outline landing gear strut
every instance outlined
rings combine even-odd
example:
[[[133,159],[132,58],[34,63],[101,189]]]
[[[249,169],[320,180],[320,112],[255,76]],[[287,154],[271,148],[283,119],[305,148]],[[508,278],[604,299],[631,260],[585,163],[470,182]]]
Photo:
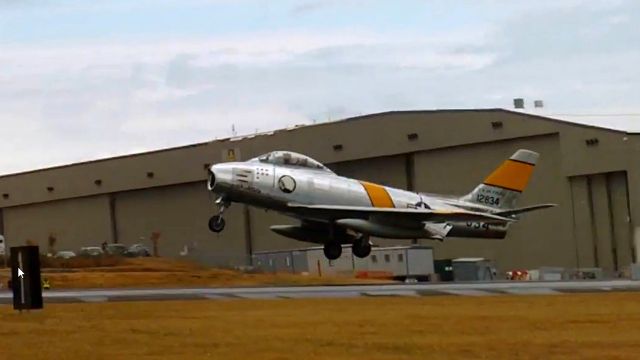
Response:
[[[368,236],[362,235],[352,244],[352,254],[359,258],[363,258],[367,257],[371,253],[372,245],[370,241]]]
[[[213,216],[209,219],[208,226],[211,231],[215,233],[219,233],[224,230],[225,225],[225,221],[223,217],[224,211],[228,208],[230,204],[224,199],[221,197],[216,200],[216,204],[218,205],[218,214]]]

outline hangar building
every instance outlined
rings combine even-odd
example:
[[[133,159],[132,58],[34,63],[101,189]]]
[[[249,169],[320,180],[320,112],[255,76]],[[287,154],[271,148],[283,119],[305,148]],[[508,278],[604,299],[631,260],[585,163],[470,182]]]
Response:
[[[213,196],[205,190],[206,169],[210,164],[234,159],[245,160],[273,150],[290,150],[308,155],[326,164],[338,174],[411,190],[438,193],[465,194],[484,179],[487,174],[517,149],[526,148],[539,152],[541,156],[528,188],[519,201],[520,206],[550,202],[559,203],[558,207],[528,214],[512,227],[505,240],[448,239],[444,243],[421,239],[420,244],[433,244],[436,258],[465,257],[470,256],[494,259],[500,269],[546,266],[581,267],[600,267],[609,271],[621,270],[635,260],[634,228],[640,224],[640,135],[576,124],[545,117],[501,109],[472,110],[396,111],[360,116],[339,121],[284,129],[272,132],[20,173],[0,177],[0,231],[11,245],[34,242],[46,249],[49,235],[57,237],[56,250],[74,250],[82,246],[97,246],[103,242],[147,243],[151,232],[160,232],[159,251],[162,256],[188,256],[210,264],[237,265],[248,264],[252,252],[303,247],[308,245],[269,232],[269,225],[293,223],[278,214],[235,204],[226,212],[227,227],[221,235],[212,234],[207,227],[208,218],[215,212]],[[376,239],[375,243],[383,245],[405,245],[411,242]]]

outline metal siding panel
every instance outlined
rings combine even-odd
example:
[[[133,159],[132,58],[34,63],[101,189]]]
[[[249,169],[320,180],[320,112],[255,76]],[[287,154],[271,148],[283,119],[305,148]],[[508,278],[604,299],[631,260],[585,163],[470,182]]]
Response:
[[[401,276],[407,275],[406,274],[406,263],[405,265],[406,258],[404,258],[404,249],[396,249],[398,250],[393,250],[391,257],[391,263],[393,270],[394,275]],[[403,262],[399,262],[398,260],[398,256],[399,254],[403,254]]]
[[[353,161],[337,163],[331,165],[335,172],[342,176],[351,177],[359,180],[368,181],[378,184],[388,186],[405,189],[407,185],[406,172],[406,160],[404,156],[389,156],[387,157],[371,158]]]
[[[47,251],[49,234],[54,234],[57,239],[55,251],[68,250],[76,251],[83,246],[100,246],[102,242],[112,242],[109,205],[109,198],[105,195],[92,197],[57,201],[47,203],[7,208],[3,210],[5,221],[5,237],[13,246],[24,244],[28,240],[35,242],[40,246],[43,252]]]
[[[611,212],[609,208],[609,201],[605,174],[598,174],[589,176],[592,200],[595,229],[595,236],[597,244],[597,258],[598,266],[604,270],[611,271],[615,271],[614,252],[614,247],[613,238],[611,230]]]
[[[596,267],[594,249],[595,249],[594,236],[592,229],[593,222],[591,216],[591,210],[589,188],[587,182],[587,178],[583,176],[570,178],[572,195],[573,217],[572,222],[574,225],[574,235],[573,240],[575,244],[576,267]]]
[[[607,179],[610,198],[611,210],[613,229],[613,234],[616,247],[618,270],[621,270],[629,266],[632,262],[632,236],[630,224],[630,217],[628,205],[627,178],[626,172],[617,172],[608,174]]]
[[[279,214],[274,211],[264,211],[266,210],[250,207],[249,211],[251,222],[250,222],[252,237],[252,243],[253,251],[264,251],[306,248],[314,244],[299,241],[282,236],[275,233],[270,230],[270,226],[275,225],[290,225],[297,224],[298,221],[289,217]]]
[[[426,275],[435,273],[433,259],[433,249],[407,249],[408,254],[407,258],[409,269],[410,275]]]
[[[309,274],[315,276],[320,276],[325,274],[321,273],[322,269],[325,264],[322,263],[324,256],[321,251],[315,250],[306,250],[305,252],[307,257],[307,261],[309,266]]]
[[[225,212],[226,222],[225,230],[219,234],[211,233],[207,226],[208,218],[216,212],[212,198],[201,182],[196,183],[149,189],[116,194],[115,204],[118,230],[121,243],[128,244],[139,242],[141,237],[147,246],[151,246],[148,239],[151,232],[157,231],[161,233],[159,244],[160,255],[170,257],[181,257],[180,253],[186,248],[190,249],[187,257],[208,265],[225,266],[247,265],[250,259],[246,251],[243,214],[243,206],[232,206]]]
[[[306,255],[305,251],[292,251],[293,271],[296,273],[310,272],[309,266],[308,259]]]
[[[207,143],[182,148],[170,149],[148,153],[96,161],[80,164],[40,170],[33,172],[0,177],[0,186],[11,195],[9,199],[0,199],[0,206],[10,206],[22,204],[109,193],[198,181],[204,182],[206,178],[205,163],[220,162],[221,158],[217,156],[212,158],[211,153],[220,154],[212,149],[221,149],[221,144]],[[52,192],[45,191],[48,185],[56,189]],[[147,172],[154,172],[153,178],[147,178]],[[94,181],[99,179],[103,182],[98,187]]]
[[[638,152],[638,148],[632,144],[629,140],[630,135],[625,133],[604,131],[598,129],[578,127],[571,127],[561,131],[561,146],[563,175],[568,176],[573,176],[612,172],[623,170],[627,168],[634,157],[637,157]],[[588,146],[585,141],[589,139],[598,139],[598,144],[594,146]]]

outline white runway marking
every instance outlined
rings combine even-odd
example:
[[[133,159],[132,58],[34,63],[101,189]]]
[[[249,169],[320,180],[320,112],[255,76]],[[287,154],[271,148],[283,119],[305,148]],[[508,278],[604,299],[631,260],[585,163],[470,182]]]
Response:
[[[469,289],[471,290],[464,290],[460,289],[462,290],[443,290],[440,292],[452,295],[469,296],[485,296],[498,295],[495,293],[488,292],[486,291]]]
[[[86,297],[81,297],[77,298],[79,299],[83,302],[107,302],[108,300],[108,298],[107,297],[95,296],[90,296]]]
[[[363,292],[364,295],[371,296],[395,296],[416,297],[420,295],[415,291],[388,290],[390,291],[383,290],[379,290],[381,291],[373,291]]]
[[[513,289],[505,290],[505,292],[514,295],[554,295],[559,294],[561,293],[557,291],[552,289],[544,288],[533,288],[531,289]]]

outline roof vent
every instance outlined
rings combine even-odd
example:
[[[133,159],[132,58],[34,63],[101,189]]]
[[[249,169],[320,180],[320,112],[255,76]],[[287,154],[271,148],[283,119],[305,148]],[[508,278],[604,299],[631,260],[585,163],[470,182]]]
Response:
[[[48,193],[49,192],[53,192],[54,191],[54,187],[50,186],[48,187],[47,188]]]
[[[407,135],[408,140],[412,141],[417,140],[419,136],[418,135],[417,133],[411,133]]]
[[[522,98],[514,98],[513,100],[514,108],[517,109],[523,109],[525,108],[524,103],[524,99]]]
[[[544,103],[543,100],[534,100],[534,108],[542,108],[544,107]]]
[[[333,145],[333,150],[336,151],[342,151],[343,149],[343,145],[341,144],[337,144]]]
[[[211,164],[207,163],[206,162],[203,166],[204,170],[208,170],[210,168]]]
[[[101,186],[102,184],[102,180],[100,179],[96,179],[94,182],[95,185],[97,186]]]
[[[5,199],[8,199],[9,198],[9,194],[7,193],[3,193],[2,197]]]
[[[146,174],[147,178],[153,178],[155,174],[153,173],[155,172],[147,172]]]
[[[503,127],[503,122],[501,121],[495,121],[491,122],[491,125],[493,129],[499,129]]]

